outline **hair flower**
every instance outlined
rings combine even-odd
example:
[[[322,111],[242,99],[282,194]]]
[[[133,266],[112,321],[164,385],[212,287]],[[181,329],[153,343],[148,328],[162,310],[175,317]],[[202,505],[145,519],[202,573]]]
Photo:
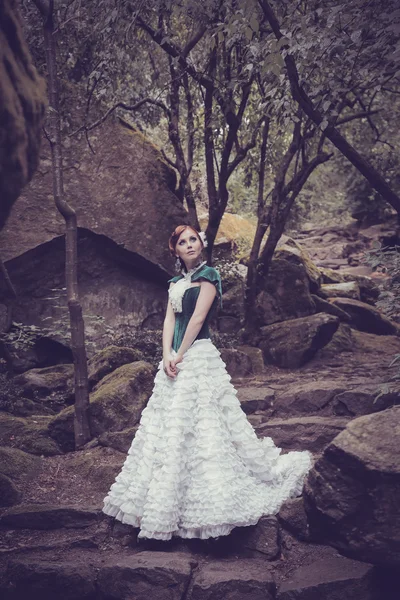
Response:
[[[205,232],[201,231],[199,232],[199,236],[203,244],[203,245],[205,249],[208,245],[208,244]]]

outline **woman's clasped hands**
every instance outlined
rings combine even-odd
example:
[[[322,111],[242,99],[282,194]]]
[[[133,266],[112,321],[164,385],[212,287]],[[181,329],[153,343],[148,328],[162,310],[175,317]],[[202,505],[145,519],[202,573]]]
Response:
[[[174,356],[171,354],[163,357],[163,369],[168,377],[174,378],[178,375],[178,370],[176,365],[182,361],[183,357],[178,353]]]

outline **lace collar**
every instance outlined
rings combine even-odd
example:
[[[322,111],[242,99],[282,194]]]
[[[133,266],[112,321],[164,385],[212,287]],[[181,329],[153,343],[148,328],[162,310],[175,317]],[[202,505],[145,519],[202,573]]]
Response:
[[[169,299],[173,308],[174,312],[182,312],[182,304],[183,296],[185,292],[191,285],[191,279],[194,274],[202,267],[207,263],[204,260],[202,263],[191,269],[186,273],[183,269],[181,272],[183,277],[174,284],[169,290]]]

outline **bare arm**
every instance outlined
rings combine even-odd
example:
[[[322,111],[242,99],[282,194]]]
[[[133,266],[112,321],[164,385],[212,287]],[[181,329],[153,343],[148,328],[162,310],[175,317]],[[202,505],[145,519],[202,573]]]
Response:
[[[200,286],[200,291],[194,312],[187,326],[186,331],[181,344],[174,361],[175,364],[181,361],[184,354],[192,344],[200,331],[203,324],[211,307],[217,292],[215,286],[208,281],[201,281]]]
[[[171,377],[175,375],[171,367],[171,363],[173,358],[171,353],[173,337],[175,325],[175,314],[172,308],[171,302],[168,299],[168,303],[164,321],[162,341],[163,345],[163,361],[164,369],[167,375]],[[171,283],[170,286],[171,287],[175,284]]]

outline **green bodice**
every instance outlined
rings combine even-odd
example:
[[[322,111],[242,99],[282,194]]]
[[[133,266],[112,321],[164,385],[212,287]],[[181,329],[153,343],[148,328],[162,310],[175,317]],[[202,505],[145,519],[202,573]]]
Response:
[[[179,349],[186,331],[187,326],[194,312],[197,301],[200,291],[200,286],[191,287],[185,291],[182,301],[182,312],[175,312],[175,324],[172,347],[176,351]],[[205,265],[194,273],[191,278],[192,282],[204,280],[209,281],[215,285],[217,289],[217,295],[195,340],[210,338],[209,323],[215,312],[218,301],[218,296],[222,306],[222,289],[220,276],[217,270],[211,267]],[[180,275],[173,278],[169,281],[174,283],[180,280],[184,276]]]

